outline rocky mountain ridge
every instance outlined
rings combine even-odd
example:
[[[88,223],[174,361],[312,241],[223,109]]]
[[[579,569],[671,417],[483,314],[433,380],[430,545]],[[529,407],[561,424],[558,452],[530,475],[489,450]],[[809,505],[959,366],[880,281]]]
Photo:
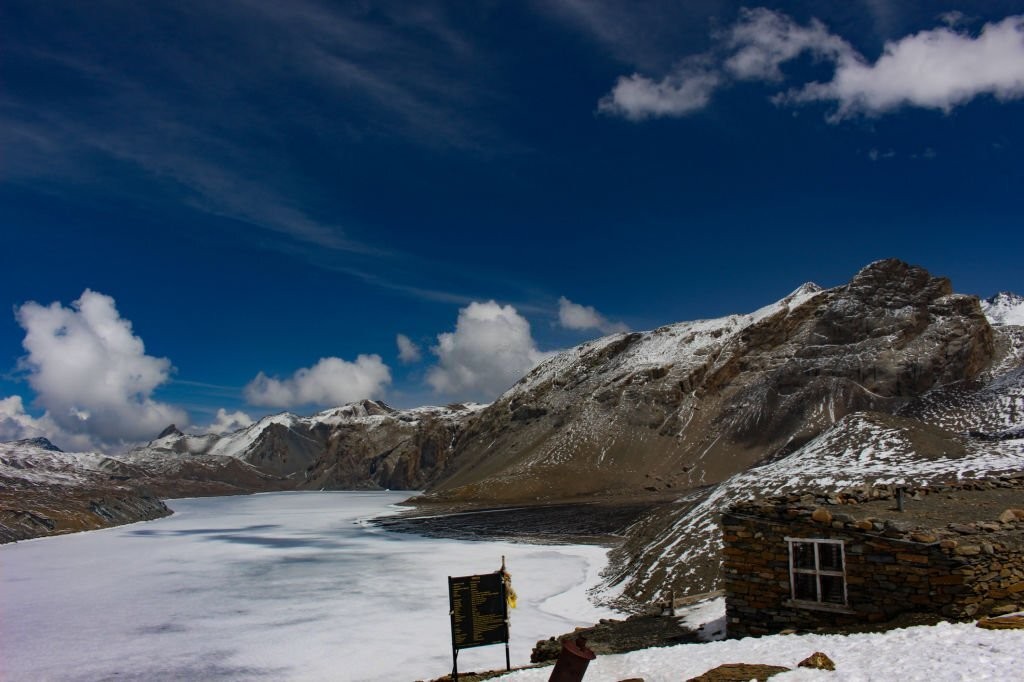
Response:
[[[715,484],[751,467],[794,452],[846,416],[863,410],[892,414],[936,387],[961,385],[978,380],[997,356],[995,335],[976,298],[953,293],[949,280],[891,259],[866,266],[846,285],[826,290],[807,284],[778,302],[747,315],[669,325],[649,332],[613,335],[579,346],[537,367],[467,425],[452,454],[454,464],[428,495],[431,499],[519,503],[539,499],[567,499],[688,489]]]
[[[241,462],[275,479],[280,489],[350,489],[373,488],[416,490],[431,482],[446,465],[451,445],[462,425],[484,407],[474,404],[397,410],[380,401],[364,400],[305,417],[284,413],[266,417],[248,427],[230,434],[187,435],[171,427],[153,441],[126,454],[125,459],[173,479],[182,467],[190,465],[206,466],[213,477],[218,468]]]

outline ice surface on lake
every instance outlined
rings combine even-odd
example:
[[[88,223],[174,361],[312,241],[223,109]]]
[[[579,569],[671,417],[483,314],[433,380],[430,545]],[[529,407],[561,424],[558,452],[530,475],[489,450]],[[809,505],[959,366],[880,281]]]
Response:
[[[592,546],[558,546],[438,540],[388,532],[368,526],[364,519],[385,513],[409,493],[287,493],[169,501],[176,513],[167,519],[92,532],[28,541],[0,547],[0,680],[204,680],[267,679],[408,681],[438,677],[452,669],[446,576],[495,572],[505,554],[520,603],[511,615],[512,665],[527,663],[535,641],[614,614],[590,605],[584,592],[606,563],[606,550]],[[461,651],[460,671],[503,668],[504,648],[498,645]]]

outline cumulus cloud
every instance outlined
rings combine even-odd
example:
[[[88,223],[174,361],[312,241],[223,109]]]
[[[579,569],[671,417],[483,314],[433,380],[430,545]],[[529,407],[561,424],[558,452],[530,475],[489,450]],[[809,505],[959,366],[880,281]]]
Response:
[[[397,334],[396,341],[399,352],[399,358],[404,364],[409,364],[421,361],[422,355],[420,347],[404,334]]]
[[[16,395],[0,399],[0,441],[7,441],[41,437],[49,438],[52,434],[53,425],[47,419],[37,419],[26,413],[21,396]]]
[[[962,16],[942,16],[947,25],[904,37],[886,44],[880,57],[873,64],[843,38],[830,32],[818,19],[801,26],[783,13],[763,8],[744,9],[734,26],[716,35],[714,48],[704,54],[690,57],[660,80],[637,74],[619,78],[611,92],[600,100],[598,110],[636,121],[658,116],[683,116],[706,107],[715,91],[736,81],[758,81],[783,84],[785,77],[780,66],[804,54],[834,66],[831,81],[796,84],[772,97],[779,105],[800,105],[819,101],[836,105],[828,120],[835,122],[855,115],[878,116],[908,106],[948,111],[984,94],[1004,101],[1024,97],[1024,15],[1010,16],[998,22],[985,24],[976,36],[960,28]]]
[[[460,310],[455,330],[438,335],[438,344],[430,350],[438,357],[438,363],[427,373],[427,381],[436,392],[465,399],[492,400],[534,367],[554,354],[539,351],[533,338],[529,322],[511,305],[502,306],[494,301],[474,302]]]
[[[219,408],[216,413],[216,417],[213,423],[204,427],[196,427],[192,430],[198,433],[206,433],[221,434],[230,433],[248,427],[255,422],[249,415],[242,411],[229,412],[223,408]]]
[[[563,296],[559,300],[559,322],[562,327],[575,330],[586,330],[595,329],[607,334],[629,331],[629,327],[621,322],[612,322],[591,306],[584,306],[573,302]]]
[[[313,367],[299,369],[289,378],[281,379],[268,377],[262,371],[244,389],[246,400],[253,405],[286,408],[307,405],[334,406],[363,399],[380,397],[391,382],[390,370],[378,354],[367,355],[360,354],[353,363],[336,357],[321,358]]]
[[[88,444],[107,449],[150,438],[171,423],[187,424],[189,418],[182,409],[152,399],[153,391],[168,380],[172,368],[169,359],[146,355],[143,340],[133,333],[131,322],[120,317],[114,298],[87,289],[68,309],[56,301],[47,307],[31,301],[16,309],[16,318],[26,333],[22,344],[28,354],[18,364],[28,372],[28,381],[37,394],[36,402],[46,409],[45,423],[52,424],[51,435],[74,441],[77,448]]]

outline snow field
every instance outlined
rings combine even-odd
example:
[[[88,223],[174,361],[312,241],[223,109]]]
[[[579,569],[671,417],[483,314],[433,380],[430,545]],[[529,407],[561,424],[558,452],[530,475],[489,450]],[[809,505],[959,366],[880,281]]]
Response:
[[[680,682],[727,663],[758,663],[796,668],[798,663],[816,651],[825,652],[836,664],[835,672],[806,669],[797,669],[772,677],[772,682],[820,681],[837,682],[970,682],[988,680],[1002,682],[1024,682],[1024,630],[983,630],[972,623],[959,624],[941,623],[935,626],[920,626],[879,633],[846,635],[780,635],[648,649],[625,654],[600,656],[589,664],[585,677],[586,682],[614,682],[633,677],[641,677],[647,682]],[[724,598],[693,607],[682,619],[687,626],[704,621],[709,634],[724,622]],[[514,672],[497,679],[513,682],[542,682],[548,679],[550,667]]]

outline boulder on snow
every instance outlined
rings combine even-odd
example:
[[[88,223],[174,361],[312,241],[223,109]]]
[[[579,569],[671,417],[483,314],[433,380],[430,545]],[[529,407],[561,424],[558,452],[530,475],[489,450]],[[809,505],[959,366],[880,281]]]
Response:
[[[761,682],[781,673],[790,671],[789,668],[771,665],[739,663],[740,664],[724,664],[710,670],[696,677],[691,678],[686,682],[749,682],[753,680]]]
[[[821,652],[815,652],[805,659],[798,663],[798,667],[834,671],[835,669],[835,664],[827,655]]]

